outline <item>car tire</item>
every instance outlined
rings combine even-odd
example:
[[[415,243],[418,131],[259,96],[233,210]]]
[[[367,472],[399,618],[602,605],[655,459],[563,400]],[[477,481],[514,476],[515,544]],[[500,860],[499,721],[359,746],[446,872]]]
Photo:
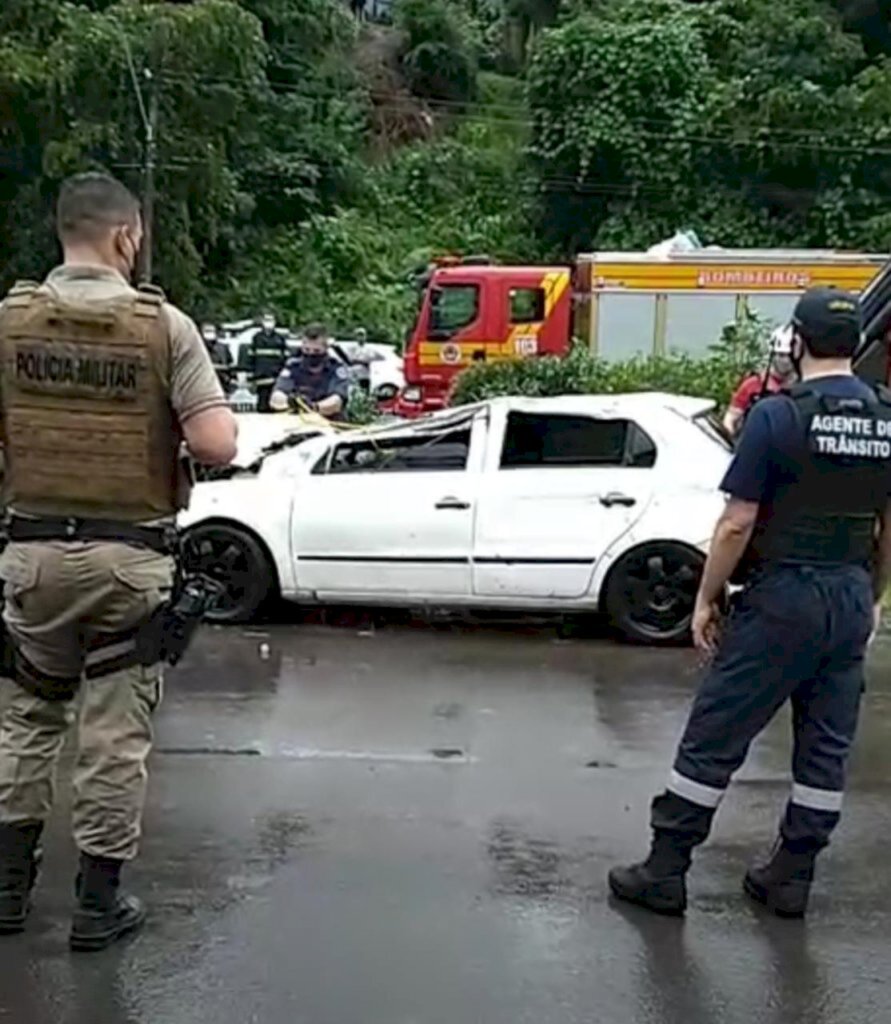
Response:
[[[664,646],[684,645],[690,642],[692,617],[696,594],[704,565],[704,557],[700,552],[679,542],[661,541],[644,544],[624,554],[610,570],[604,588],[603,607],[612,624],[624,638],[634,643]]]
[[[221,522],[212,522],[198,525],[187,531],[183,537],[184,566],[187,571],[198,571],[222,583],[227,590],[219,605],[207,614],[206,621],[221,624],[245,623],[254,618],[276,589],[275,571],[268,551],[255,535],[233,524]]]

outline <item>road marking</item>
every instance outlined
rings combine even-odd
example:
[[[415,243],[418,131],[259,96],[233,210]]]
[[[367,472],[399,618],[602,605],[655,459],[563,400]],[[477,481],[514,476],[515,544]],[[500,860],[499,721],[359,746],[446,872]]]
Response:
[[[297,760],[324,760],[363,761],[379,763],[434,764],[465,764],[476,763],[478,759],[461,751],[451,748],[446,751],[441,750],[415,753],[402,752],[348,750],[332,750],[309,748],[278,748],[272,756],[287,758]]]
[[[223,756],[262,757],[269,759],[320,761],[346,761],[407,764],[466,764],[477,763],[478,759],[455,747],[439,747],[426,752],[399,752],[280,747],[264,750],[257,746],[248,747],[202,746],[190,747],[156,747],[156,754],[166,756]]]

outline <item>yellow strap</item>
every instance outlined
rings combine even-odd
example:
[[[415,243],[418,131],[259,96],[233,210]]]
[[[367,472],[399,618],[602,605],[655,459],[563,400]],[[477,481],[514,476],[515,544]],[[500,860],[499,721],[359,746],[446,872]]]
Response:
[[[337,422],[331,421],[315,410],[299,395],[293,396],[295,405],[300,415],[310,418],[314,423],[319,420],[336,431],[346,431],[363,429],[362,425],[343,422]]]

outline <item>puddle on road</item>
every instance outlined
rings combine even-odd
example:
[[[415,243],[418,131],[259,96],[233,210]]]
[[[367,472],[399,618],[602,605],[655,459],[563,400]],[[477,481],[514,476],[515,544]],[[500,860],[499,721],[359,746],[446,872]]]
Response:
[[[504,822],[494,824],[487,848],[494,872],[494,891],[499,895],[537,897],[553,896],[569,888],[569,880],[564,876],[560,853],[556,844],[548,840],[530,837],[513,824]]]

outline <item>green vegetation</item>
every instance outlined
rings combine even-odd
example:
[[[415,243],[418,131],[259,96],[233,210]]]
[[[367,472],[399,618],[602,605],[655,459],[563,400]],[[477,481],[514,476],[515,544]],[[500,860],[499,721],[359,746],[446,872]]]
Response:
[[[729,324],[707,358],[694,359],[682,354],[641,358],[615,363],[607,363],[594,357],[586,350],[577,345],[567,358],[545,357],[534,360],[475,365],[467,369],[457,380],[453,397],[454,404],[466,404],[502,395],[541,397],[565,394],[604,394],[657,390],[714,399],[720,408],[725,406],[742,376],[764,366],[766,349],[771,325],[756,314],[749,314],[745,320]]]
[[[60,179],[78,169],[104,166],[141,189],[145,117],[158,123],[156,277],[171,295],[197,315],[242,316],[270,303],[287,320],[326,319],[343,328],[363,322],[376,338],[401,339],[412,317],[414,298],[406,284],[409,273],[435,253],[458,249],[523,261],[568,260],[581,248],[645,247],[681,228],[693,228],[707,244],[853,247],[885,251],[891,234],[891,12],[875,0],[396,0],[393,27],[357,26],[343,0],[205,0],[195,3],[88,0],[5,0],[0,9],[0,286],[45,273],[56,257],[49,214]],[[673,374],[676,360],[634,372]]]
[[[226,301],[233,313],[271,303],[276,310],[299,311],[303,319],[326,319],[346,326],[365,325],[373,339],[401,339],[412,320],[417,297],[410,283],[410,272],[438,253],[483,251],[500,260],[528,260],[530,202],[525,201],[518,163],[522,152],[513,125],[500,123],[463,121],[437,142],[408,145],[367,173],[362,196],[351,206],[312,216],[297,226],[280,228],[267,235],[264,248],[244,261],[242,279],[233,282]],[[495,76],[481,75],[481,88],[506,91]]]

